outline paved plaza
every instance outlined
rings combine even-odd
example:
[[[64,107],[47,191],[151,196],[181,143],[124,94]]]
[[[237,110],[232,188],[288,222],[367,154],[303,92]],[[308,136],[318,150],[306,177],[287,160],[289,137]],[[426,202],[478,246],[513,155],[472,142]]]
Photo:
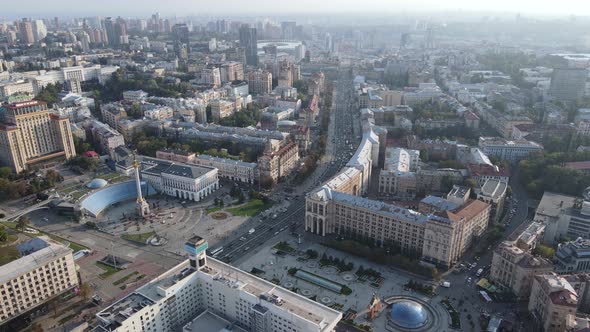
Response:
[[[382,301],[399,297],[410,299],[414,299],[428,307],[432,312],[432,324],[426,328],[419,331],[451,331],[449,324],[450,319],[448,313],[440,304],[442,297],[436,296],[432,298],[404,289],[404,285],[410,280],[409,276],[403,275],[384,266],[372,263],[364,259],[350,256],[344,253],[317,244],[304,242],[299,245],[297,238],[285,236],[283,240],[298,251],[303,252],[309,249],[315,250],[319,253],[319,258],[303,260],[299,255],[276,255],[273,247],[277,242],[269,243],[239,263],[238,267],[249,273],[254,267],[265,272],[259,276],[265,279],[273,281],[285,288],[295,290],[300,294],[341,311],[345,317],[349,309],[357,313],[354,323],[360,325],[371,325],[374,331],[398,331],[393,326],[386,328],[389,310],[384,302],[383,309],[375,320],[368,320],[366,316],[367,308],[373,295],[376,294]],[[339,294],[288,274],[288,270],[293,268],[300,269],[306,271],[350,288],[353,292],[348,295]],[[324,253],[329,256],[353,263],[354,267],[351,271],[341,272],[334,266],[320,266],[320,259]],[[365,270],[371,268],[379,272],[383,279],[381,286],[375,288],[369,280],[361,281],[355,273],[361,265]]]

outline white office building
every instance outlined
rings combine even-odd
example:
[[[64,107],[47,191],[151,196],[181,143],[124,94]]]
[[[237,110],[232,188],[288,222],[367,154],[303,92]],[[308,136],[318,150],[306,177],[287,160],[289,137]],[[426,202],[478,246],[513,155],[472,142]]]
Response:
[[[201,166],[210,167],[218,169],[218,175],[231,181],[239,181],[245,183],[252,184],[258,181],[258,175],[257,164],[225,158],[216,157],[208,155],[201,154],[196,156],[192,162],[193,164]]]
[[[123,332],[141,331],[162,332],[174,331],[182,328],[183,332],[222,331],[293,332],[331,332],[343,315],[337,311],[231,266],[206,256],[207,242],[198,236],[194,236],[184,244],[190,258],[100,312],[96,315],[101,325],[102,331]]]
[[[493,156],[499,159],[506,160],[510,162],[517,162],[527,158],[532,153],[543,151],[543,146],[533,141],[521,140],[508,140],[498,137],[479,137],[479,147],[485,155]]]
[[[187,165],[159,159],[144,157],[141,162],[141,171],[142,179],[148,182],[154,189],[167,195],[187,200],[196,201],[200,201],[218,189],[219,185],[218,180],[218,170],[214,168]]]

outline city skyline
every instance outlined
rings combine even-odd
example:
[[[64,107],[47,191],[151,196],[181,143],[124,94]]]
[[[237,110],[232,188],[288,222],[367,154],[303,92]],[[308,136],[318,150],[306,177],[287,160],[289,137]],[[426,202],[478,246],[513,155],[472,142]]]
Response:
[[[309,0],[303,0],[296,3],[280,3],[268,0],[258,0],[245,3],[237,0],[231,0],[220,3],[208,3],[201,1],[171,0],[164,6],[160,1],[152,0],[138,2],[130,1],[123,4],[117,1],[109,0],[88,3],[80,10],[72,0],[60,0],[54,1],[49,4],[43,1],[34,0],[29,2],[26,8],[17,3],[6,3],[3,7],[3,12],[0,19],[10,19],[32,15],[70,17],[89,15],[111,16],[116,15],[133,16],[137,17],[155,12],[159,12],[167,16],[195,16],[208,15],[245,16],[260,14],[274,14],[278,15],[305,14],[310,13],[309,8],[314,7],[313,14],[323,14],[327,13],[338,14],[362,13],[371,14],[410,14],[415,13],[434,14],[438,12],[481,13],[499,14],[516,13],[533,16],[585,16],[590,15],[590,3],[585,3],[573,0],[565,0],[558,3],[553,1],[539,1],[525,0],[516,2],[505,0],[501,0],[490,3],[485,3],[462,0],[454,0],[442,2],[433,0],[420,0],[416,1],[402,0],[389,1],[385,0],[371,0],[360,2],[349,0],[340,0],[323,3]]]

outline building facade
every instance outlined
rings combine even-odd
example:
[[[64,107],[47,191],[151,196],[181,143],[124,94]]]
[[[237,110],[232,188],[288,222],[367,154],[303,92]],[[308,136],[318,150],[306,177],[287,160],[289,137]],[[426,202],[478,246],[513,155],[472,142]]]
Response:
[[[0,125],[0,161],[18,173],[30,168],[31,166],[47,164],[56,159],[62,159],[69,160],[76,155],[69,118],[50,113],[45,102],[33,100],[25,102],[9,104],[4,106],[5,112],[4,120]]]
[[[494,250],[490,272],[490,281],[511,290],[517,298],[521,300],[529,298],[533,279],[535,275],[547,273],[552,271],[553,267],[551,262],[541,257],[535,257],[526,251],[521,249],[511,242],[504,241]]]
[[[507,140],[496,137],[479,137],[479,147],[485,155],[491,156],[514,163],[527,158],[530,154],[543,151],[543,146],[533,141],[521,140]]]
[[[194,166],[183,164],[179,164],[159,159],[144,157],[141,162],[141,172],[142,178],[158,191],[170,196],[185,200],[200,201],[218,189],[219,185],[218,180],[218,173],[217,169],[213,168]]]
[[[226,100],[217,99],[210,102],[211,110],[211,114],[214,121],[218,121],[222,119],[230,116],[234,114],[235,106],[234,108],[234,103]]]
[[[279,179],[289,175],[292,171],[298,167],[299,158],[298,145],[294,142],[288,142],[274,149],[270,144],[268,144],[262,156],[258,158],[258,165],[260,172],[260,179],[272,179],[276,183]]]
[[[590,202],[580,197],[576,197],[549,192],[544,192],[543,196],[536,210],[534,220],[543,223],[545,227],[543,242],[551,245],[566,238],[575,239],[580,238],[590,238]]]
[[[96,314],[101,326],[106,330],[116,332],[148,331],[161,332],[180,330],[187,332],[203,331],[203,326],[208,326],[206,322],[199,324],[203,312],[212,317],[223,318],[221,326],[227,326],[225,322],[232,321],[234,331],[285,332],[333,332],[342,315],[337,311],[231,266],[206,256],[207,241],[195,235],[184,244],[189,258],[135,291]]]
[[[0,292],[4,299],[0,304],[0,325],[63,294],[78,286],[78,279],[72,250],[45,236],[41,236],[17,245],[17,249],[20,254],[20,258],[1,266],[2,272],[0,276]]]
[[[590,239],[577,238],[576,240],[559,244],[555,254],[555,272],[562,274],[583,273],[590,272]]]
[[[575,320],[578,301],[578,297],[574,289],[565,278],[554,274],[542,274],[534,277],[528,307],[529,310],[544,332],[558,332],[574,330],[575,325]]]
[[[272,90],[272,74],[267,71],[257,70],[248,73],[248,78],[247,76],[248,84],[248,88],[250,93],[257,94],[270,94]]]
[[[472,200],[452,210],[427,215],[408,209],[336,191],[324,186],[309,194],[306,199],[305,230],[323,236],[334,234],[354,237],[359,236],[373,240],[379,245],[395,244],[403,251],[414,254],[431,263],[442,266],[451,266],[457,262],[469,246],[484,232],[488,225],[490,209],[489,205],[480,201]]]

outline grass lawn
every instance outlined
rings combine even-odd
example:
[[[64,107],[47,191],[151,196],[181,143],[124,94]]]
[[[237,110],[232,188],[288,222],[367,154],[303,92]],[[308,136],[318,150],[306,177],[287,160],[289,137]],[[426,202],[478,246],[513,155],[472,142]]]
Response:
[[[68,194],[77,190],[79,190],[83,188],[81,185],[77,184],[66,188],[64,188],[58,191],[64,194]]]
[[[1,266],[19,258],[20,258],[19,252],[18,251],[14,245],[9,246],[1,247],[0,248],[0,266]]]
[[[107,181],[111,180],[120,176],[122,174],[120,174],[116,172],[110,172],[112,173],[103,174],[96,176],[99,178],[101,178]]]
[[[100,262],[96,262],[96,265],[105,271],[105,272],[99,275],[99,276],[101,279],[105,279],[118,272],[119,271],[121,271],[121,269],[115,268],[113,267]]]
[[[3,242],[0,242],[0,245],[3,245],[12,243],[18,239],[18,236],[13,234],[8,234],[7,236],[7,240]]]
[[[214,207],[206,209],[206,214],[208,214],[219,211],[223,209],[222,207]]]
[[[147,239],[156,234],[152,230],[151,232],[136,234],[123,234],[120,236],[124,239],[132,241],[143,244],[146,244]]]
[[[267,209],[273,205],[270,203],[265,204],[262,200],[254,199],[238,207],[230,208],[226,210],[236,216],[240,216],[251,217],[256,215],[266,209]]]
[[[85,189],[84,190],[80,190],[75,192],[71,194],[72,198],[76,200],[80,198],[89,192],[89,190]]]
[[[69,242],[69,248],[73,250],[75,252],[86,249],[88,249],[88,248],[79,244],[73,242]]]
[[[71,320],[76,317],[77,313],[74,313],[63,317],[58,321],[59,325],[62,325],[67,322]]]
[[[139,272],[137,271],[133,271],[125,276],[113,282],[113,285],[117,286],[126,282],[127,280],[135,275],[139,274]]]

